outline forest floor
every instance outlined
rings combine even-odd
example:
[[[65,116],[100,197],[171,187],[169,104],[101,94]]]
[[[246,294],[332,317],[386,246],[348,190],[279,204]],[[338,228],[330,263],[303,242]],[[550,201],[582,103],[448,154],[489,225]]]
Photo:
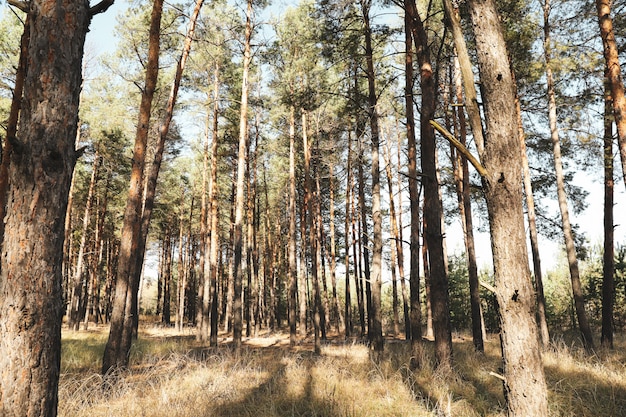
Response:
[[[505,416],[502,382],[495,375],[501,365],[498,337],[492,336],[487,343],[485,355],[474,353],[471,337],[454,337],[454,370],[443,372],[433,369],[432,342],[427,342],[421,368],[414,371],[409,370],[410,346],[405,340],[388,339],[385,348],[385,359],[377,363],[371,360],[368,348],[360,342],[330,337],[319,356],[313,355],[311,340],[305,340],[293,348],[289,348],[289,335],[285,333],[264,334],[254,338],[245,338],[241,353],[236,356],[228,346],[228,339],[221,337],[218,349],[196,341],[194,329],[186,328],[181,334],[172,328],[147,325],[140,327],[140,334],[131,351],[131,369],[106,379],[99,374],[102,355],[108,334],[108,327],[93,326],[87,331],[63,330],[62,360],[59,393],[59,416],[70,417],[161,417],[229,416],[234,417],[323,416],[327,417],[386,416]],[[618,334],[616,349],[588,355],[576,344],[562,337],[544,352],[543,356],[549,391],[550,416],[626,416],[626,340]]]

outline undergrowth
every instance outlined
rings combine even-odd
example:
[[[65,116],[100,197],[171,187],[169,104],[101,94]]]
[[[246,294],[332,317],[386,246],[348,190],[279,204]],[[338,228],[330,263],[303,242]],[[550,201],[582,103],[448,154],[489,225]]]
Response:
[[[410,370],[410,347],[405,341],[391,340],[385,346],[385,359],[375,362],[370,359],[368,348],[361,343],[337,340],[325,344],[319,356],[312,354],[310,344],[304,343],[289,349],[287,335],[276,334],[247,340],[240,354],[235,354],[223,339],[219,348],[210,348],[196,341],[191,330],[181,336],[172,330],[153,327],[143,330],[133,346],[130,369],[104,378],[99,374],[100,362],[106,339],[105,331],[64,332],[61,376],[59,392],[59,415],[76,417],[127,416],[157,417],[252,416],[256,417],[301,416],[349,417],[364,416],[505,416],[501,382],[489,373],[499,371],[500,357],[497,337],[487,343],[485,355],[474,352],[471,340],[455,339],[454,350],[455,369],[443,372],[434,368],[432,346],[428,341],[417,370]],[[626,416],[626,359],[622,343],[613,351],[601,351],[591,357],[575,346],[560,341],[553,344],[544,354],[551,416]]]

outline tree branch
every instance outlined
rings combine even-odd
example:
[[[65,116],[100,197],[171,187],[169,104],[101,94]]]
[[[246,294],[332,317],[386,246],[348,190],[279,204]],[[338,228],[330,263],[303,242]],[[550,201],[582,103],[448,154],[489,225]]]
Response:
[[[114,0],[103,0],[97,4],[89,9],[89,13],[92,18],[94,15],[106,12],[110,6],[114,5]],[[11,1],[16,1],[14,0],[8,0]]]
[[[27,1],[15,0],[8,0],[8,4],[15,7],[24,12],[28,14],[30,6]]]
[[[430,125],[455,146],[459,152],[461,152],[474,167],[477,171],[483,178],[487,178],[488,174],[487,170],[480,163],[463,144],[452,135],[446,128],[442,126],[434,120],[430,120]]]

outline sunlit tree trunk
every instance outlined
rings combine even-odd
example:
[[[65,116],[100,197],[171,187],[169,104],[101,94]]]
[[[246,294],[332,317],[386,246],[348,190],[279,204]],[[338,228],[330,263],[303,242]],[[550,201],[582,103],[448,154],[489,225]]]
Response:
[[[178,332],[182,332],[184,321],[185,294],[186,280],[184,249],[184,213],[185,193],[185,189],[184,185],[181,185],[181,193],[179,205],[179,235],[178,242],[177,285],[177,303],[176,326]]]
[[[365,55],[367,67],[369,115],[370,120],[372,171],[372,206],[373,236],[372,265],[370,279],[371,285],[371,307],[368,315],[370,327],[368,331],[373,350],[378,353],[382,353],[384,346],[384,341],[382,327],[381,298],[382,276],[382,225],[380,183],[379,151],[380,143],[380,131],[378,119],[377,100],[375,81],[372,40],[369,15],[371,2],[367,0],[361,0],[361,5],[364,22],[365,48]]]
[[[389,210],[391,239],[393,243],[391,250],[391,262],[390,266],[392,274],[392,303],[393,325],[393,330],[396,337],[399,335],[399,308],[398,285],[397,287],[398,278],[396,275],[396,267],[397,265],[401,281],[403,278],[403,259],[401,243],[397,223],[393,185],[393,180],[391,164],[389,141],[388,140],[384,150],[384,161],[389,197]]]
[[[243,323],[242,289],[243,271],[242,253],[243,249],[243,220],[245,200],[245,173],[248,142],[248,113],[249,75],[249,69],[251,61],[252,13],[252,0],[247,1],[245,32],[243,64],[242,85],[239,126],[239,138],[236,185],[234,236],[234,263],[233,273],[234,281],[233,304],[233,346],[237,352],[241,347]]]
[[[485,105],[487,138],[484,150],[480,153],[481,161],[488,173],[483,179],[491,231],[496,297],[498,302],[501,328],[501,341],[504,377],[503,382],[508,416],[548,416],[547,392],[538,333],[535,317],[535,296],[531,281],[526,246],[524,219],[522,204],[520,150],[516,128],[515,101],[515,89],[511,74],[507,49],[494,0],[469,0],[468,4],[476,43],[476,48]]]
[[[61,348],[61,326],[63,310],[62,289],[62,271],[64,227],[71,178],[77,155],[74,143],[77,131],[79,98],[82,79],[81,65],[85,39],[91,17],[87,2],[64,0],[34,0],[23,6],[29,14],[28,71],[24,83],[24,92],[17,133],[11,138],[13,151],[2,159],[9,158],[6,176],[8,183],[4,197],[6,202],[0,264],[0,316],[2,320],[0,343],[0,415],[8,417],[57,416],[57,411]]]
[[[426,220],[426,227],[424,231],[424,237],[428,247],[428,253],[431,284],[431,304],[433,312],[433,327],[435,338],[435,347],[436,359],[439,366],[448,367],[452,365],[452,348],[451,327],[449,313],[448,284],[442,227],[443,206],[439,196],[439,186],[437,178],[437,168],[435,138],[434,130],[429,121],[434,119],[436,96],[436,88],[433,69],[430,57],[428,36],[413,0],[408,0],[406,11],[411,19],[411,25],[420,71],[420,83],[422,94],[422,102],[420,120],[421,152],[421,161],[424,191],[424,216]]]
[[[96,150],[92,167],[92,173],[90,181],[86,203],[83,215],[83,220],[81,233],[81,237],[74,275],[71,302],[71,308],[68,326],[74,330],[79,330],[81,318],[80,315],[80,307],[86,300],[82,300],[83,286],[88,285],[84,277],[85,251],[92,207],[94,198],[94,191],[98,175],[98,169],[100,162],[100,156]]]
[[[128,367],[132,335],[133,319],[131,314],[133,291],[135,284],[135,275],[133,274],[141,230],[141,218],[143,198],[144,171],[147,141],[153,97],[155,92],[159,68],[159,43],[163,0],[154,0],[150,23],[148,60],[146,70],[145,84],[143,88],[133,154],[130,185],[124,216],[124,221],[121,234],[121,245],[119,254],[115,292],[109,337],[104,352],[102,367],[102,373],[106,375],[112,368],[124,368]]]
[[[543,284],[543,276],[541,266],[535,208],[532,185],[525,141],[525,136],[522,124],[521,109],[519,98],[516,93],[516,107],[518,130],[521,152],[521,159],[523,171],[523,181],[527,212],[527,216],[533,264],[533,268],[537,301],[537,317],[541,340],[544,347],[548,345],[550,338],[546,315],[546,305]]]
[[[405,330],[405,338],[410,341],[411,337],[410,300],[405,278],[404,259],[403,216],[403,201],[402,197],[403,193],[402,187],[403,179],[403,173],[401,168],[402,140],[402,136],[399,129],[398,131],[397,140],[397,168],[398,196],[398,206],[397,229],[398,230],[396,242],[396,247],[399,270],[399,277],[401,286],[401,290],[403,302],[403,307]]]
[[[419,287],[420,280],[419,269],[421,253],[420,248],[420,212],[419,191],[417,167],[417,150],[415,132],[413,93],[413,55],[412,20],[407,12],[409,0],[404,1],[405,16],[405,103],[407,135],[408,165],[408,181],[411,219],[410,232],[410,277],[409,281],[410,291],[410,334],[412,358],[410,365],[414,368],[420,365],[422,348],[421,308],[420,304]]]
[[[288,318],[290,330],[290,346],[295,346],[297,335],[297,288],[298,290],[297,281],[298,270],[297,272],[296,235],[296,184],[295,161],[296,156],[295,141],[295,108],[292,104],[290,107],[289,126],[289,139],[290,143],[289,154],[289,205],[288,209],[289,213],[288,250],[288,288],[289,293],[288,298]]]
[[[329,166],[329,204],[330,236],[330,268],[332,292],[332,315],[336,332],[339,333],[341,327],[344,327],[344,319],[339,310],[339,303],[337,291],[336,262],[337,255],[336,250],[335,215],[335,191],[334,170],[332,162]]]
[[[621,159],[623,179],[626,185],[626,98],[625,91],[619,58],[619,52],[612,21],[611,14],[611,0],[595,0],[601,37],[602,38],[606,72],[605,70],[605,74],[611,93],[611,100],[613,107],[614,120],[617,128],[618,144]]]
[[[590,326],[587,317],[578,263],[574,238],[570,221],[562,162],[562,158],[557,121],[556,103],[551,59],[550,28],[549,22],[550,4],[549,0],[545,0],[544,5],[544,57],[546,65],[546,79],[548,99],[549,125],[553,150],[558,202],[562,221],[562,228],[564,236],[566,253],[569,267],[573,295],[576,314],[584,346],[588,350],[593,349],[594,345]]]
[[[319,280],[318,255],[317,257],[319,243],[317,237],[315,223],[315,215],[317,208],[317,202],[314,193],[314,181],[311,172],[311,145],[308,136],[307,130],[308,120],[306,111],[302,108],[302,131],[304,155],[304,180],[305,198],[304,205],[306,208],[306,223],[308,231],[308,245],[311,262],[311,269],[313,289],[313,295],[312,308],[314,332],[314,351],[317,355],[321,353],[321,301],[321,293]]]

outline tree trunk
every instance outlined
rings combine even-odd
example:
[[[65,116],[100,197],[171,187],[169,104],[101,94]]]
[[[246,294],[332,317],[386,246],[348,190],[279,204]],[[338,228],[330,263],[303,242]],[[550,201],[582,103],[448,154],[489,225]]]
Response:
[[[141,230],[141,217],[143,197],[144,171],[147,141],[152,103],[157,81],[159,68],[159,45],[161,18],[163,6],[163,0],[155,0],[153,4],[150,27],[148,61],[146,69],[145,85],[143,89],[133,153],[129,193],[124,214],[124,221],[121,234],[121,244],[118,263],[114,302],[109,335],[103,356],[102,373],[106,374],[114,368],[124,368],[128,367],[131,343],[132,323],[131,310],[133,290],[136,286],[134,271],[135,263]]]
[[[0,343],[0,415],[9,417],[28,416],[57,416],[61,345],[61,324],[63,311],[62,288],[62,272],[64,224],[72,174],[77,156],[74,144],[77,128],[79,98],[82,78],[81,67],[85,37],[90,19],[87,3],[74,1],[34,1],[29,4],[28,70],[24,83],[24,94],[20,116],[20,127],[16,136],[9,138],[13,151],[2,158],[8,158],[6,200],[0,271],[0,316],[2,320],[2,335]],[[50,54],[41,51],[56,51]]]
[[[295,140],[295,108],[292,104],[290,107],[289,130],[290,149],[289,150],[289,205],[288,209],[289,215],[288,248],[288,286],[289,290],[288,301],[288,317],[290,329],[290,346],[295,346],[297,335],[297,277],[298,273],[297,269],[296,250],[296,242],[297,238],[296,233],[296,184],[295,161],[296,157]]]
[[[92,173],[90,181],[86,203],[83,215],[83,221],[81,234],[81,238],[74,276],[71,301],[71,308],[68,326],[74,330],[79,330],[81,318],[80,315],[80,304],[86,300],[81,300],[83,291],[83,285],[87,285],[83,276],[84,275],[85,251],[88,230],[90,223],[90,216],[93,203],[95,185],[97,180],[98,168],[100,161],[99,153],[96,150],[92,167]]]
[[[211,346],[217,346],[218,320],[218,297],[217,293],[219,242],[218,204],[219,186],[217,181],[218,147],[219,90],[220,66],[216,62],[214,70],[214,98],[211,155],[211,169],[208,187],[208,204],[210,208],[210,223],[207,228],[210,235],[206,237],[205,250],[209,257],[204,266],[204,276],[205,276],[203,293],[205,297],[202,303],[202,319],[201,340],[205,341],[209,338]]]
[[[184,218],[185,188],[184,184],[181,184],[181,193],[179,205],[179,226],[178,249],[177,276],[177,299],[176,328],[180,334],[183,329],[184,319],[185,297],[186,278],[184,248]]]
[[[537,317],[541,340],[544,347],[548,345],[550,341],[549,331],[547,323],[546,312],[546,305],[543,284],[543,277],[541,267],[535,209],[531,177],[525,142],[525,136],[522,124],[521,109],[519,98],[516,93],[516,109],[518,129],[521,152],[521,159],[523,171],[524,194],[525,194],[531,249],[533,260],[533,268],[537,301]]]
[[[549,0],[545,0],[544,5],[544,57],[546,65],[546,78],[548,99],[549,121],[553,150],[558,202],[561,215],[565,246],[569,268],[576,314],[584,346],[589,352],[594,346],[592,335],[585,310],[585,304],[579,272],[575,243],[569,217],[569,212],[565,187],[564,173],[557,122],[556,104],[551,59],[550,30],[549,20],[550,4]]]
[[[419,293],[420,277],[419,273],[420,257],[420,210],[417,165],[417,150],[415,132],[413,93],[413,63],[412,20],[407,12],[409,0],[405,0],[404,4],[405,14],[405,95],[408,161],[408,182],[411,218],[410,233],[410,277],[409,281],[410,293],[410,316],[411,364],[414,369],[420,365],[422,346],[421,309]]]
[[[438,366],[451,367],[452,363],[452,343],[448,301],[448,279],[446,270],[442,230],[441,226],[443,210],[439,194],[439,185],[437,179],[437,170],[435,137],[434,130],[429,121],[434,118],[436,98],[436,88],[429,50],[428,37],[416,8],[414,0],[408,0],[407,5],[407,11],[409,15],[420,68],[420,82],[422,94],[422,103],[420,119],[421,153],[421,161],[424,190],[424,215],[427,227],[424,231],[424,237],[428,247],[430,273],[431,281],[431,304],[433,311],[433,326],[435,337],[435,355]]]
[[[618,139],[618,145],[621,159],[623,179],[626,185],[626,98],[624,85],[622,77],[617,44],[615,37],[611,15],[611,0],[596,0],[596,6],[601,38],[602,38],[606,70],[605,73],[606,79],[610,88],[612,101],[614,118],[617,129]]]
[[[535,297],[531,282],[526,248],[520,177],[521,171],[514,106],[515,94],[506,45],[495,4],[492,0],[470,0],[468,3],[475,37],[478,61],[484,95],[488,136],[481,159],[489,174],[483,180],[491,230],[496,296],[499,307],[504,377],[504,388],[508,416],[547,416],[547,392],[535,318]]]
[[[605,81],[605,102],[603,151],[604,149],[604,242],[603,265],[602,304],[602,317],[601,346],[608,348],[613,349],[613,321],[614,299],[614,277],[615,271],[614,248],[614,221],[613,216],[614,196],[613,143],[613,121],[611,109],[611,95],[607,84]]]
[[[313,307],[312,307],[314,331],[314,352],[321,355],[321,314],[321,297],[319,281],[318,255],[317,257],[319,243],[317,239],[315,227],[316,200],[313,190],[314,188],[313,179],[310,172],[311,152],[311,148],[307,132],[307,112],[302,108],[302,131],[304,155],[305,198],[304,205],[306,208],[306,220],[308,231],[308,240],[309,252],[311,259],[311,269],[313,288]]]
[[[329,163],[329,210],[330,232],[330,268],[332,292],[332,314],[336,332],[339,333],[341,327],[345,327],[343,317],[340,312],[337,290],[336,263],[336,251],[335,216],[334,171],[333,164]]]
[[[198,301],[201,307],[198,309],[196,321],[197,323],[196,341],[206,341],[208,338],[208,325],[210,300],[208,290],[205,295],[205,287],[210,287],[210,282],[208,285],[210,269],[208,260],[210,249],[210,239],[208,231],[209,212],[207,192],[209,173],[209,112],[207,111],[202,157],[203,157],[201,185],[201,202],[200,225],[200,234],[201,242],[199,266],[200,271],[198,293]],[[207,322],[205,324],[205,317]]]
[[[397,231],[396,250],[398,254],[399,276],[403,301],[403,307],[405,331],[405,339],[410,341],[411,337],[410,300],[405,277],[406,277],[404,267],[404,252],[403,223],[403,201],[402,197],[403,193],[402,189],[403,177],[401,167],[402,141],[402,135],[398,128],[397,143],[397,179],[399,191],[398,192],[398,206],[399,210],[397,220]],[[409,44],[411,44],[411,40],[409,37]]]
[[[350,278],[350,242],[349,231],[353,220],[352,215],[352,193],[353,189],[352,168],[352,140],[350,132],[348,132],[347,146],[348,145],[346,168],[347,173],[346,178],[345,216],[344,231],[344,245],[345,255],[344,259],[345,271],[345,307],[344,311],[345,329],[345,339],[351,338],[353,329],[352,312],[352,302]],[[353,273],[356,282],[356,262],[353,266]]]
[[[399,275],[399,279],[403,281],[403,253],[397,223],[393,185],[393,179],[392,174],[389,142],[388,141],[384,151],[384,160],[389,196],[389,209],[391,240],[395,242],[391,249],[391,258],[392,286],[392,302],[393,324],[394,336],[398,336],[400,331],[399,328],[399,306],[397,282],[398,278],[396,275],[396,266],[397,264]]]
[[[361,0],[364,23],[365,47],[365,55],[367,67],[369,115],[371,135],[372,179],[372,200],[373,242],[372,264],[370,280],[371,284],[371,316],[368,321],[371,326],[368,331],[373,350],[378,354],[382,354],[384,346],[384,341],[382,327],[381,298],[382,276],[382,218],[381,211],[380,178],[379,156],[380,138],[377,106],[377,102],[371,33],[369,14],[370,0]]]
[[[234,237],[234,264],[233,273],[234,281],[233,304],[233,348],[238,352],[241,347],[243,324],[242,287],[243,273],[242,262],[243,240],[243,220],[245,199],[244,192],[245,173],[247,149],[249,145],[248,140],[248,102],[249,80],[249,69],[251,61],[252,13],[252,0],[248,0],[247,4],[244,49],[243,63],[242,86],[240,110],[238,156],[236,186]]]
[[[457,194],[463,229],[467,260],[470,295],[470,302],[472,322],[472,335],[475,351],[484,353],[484,348],[481,304],[478,271],[476,259],[470,191],[469,170],[467,158],[457,151],[456,156],[453,160],[455,175]],[[463,89],[461,78],[459,60],[455,58],[455,71],[454,80],[457,103],[463,103]],[[459,135],[460,141],[464,146],[467,142],[465,114],[462,107],[457,107],[458,113]]]
[[[371,284],[370,253],[369,248],[370,243],[367,220],[367,207],[365,197],[364,156],[364,148],[361,139],[363,136],[362,129],[357,128],[357,135],[359,142],[359,155],[360,162],[357,169],[358,173],[358,196],[359,220],[359,252],[362,257],[361,261],[363,266],[361,270],[360,280],[361,298],[361,307],[362,336],[367,332],[368,339],[370,338],[372,305],[371,292]]]

